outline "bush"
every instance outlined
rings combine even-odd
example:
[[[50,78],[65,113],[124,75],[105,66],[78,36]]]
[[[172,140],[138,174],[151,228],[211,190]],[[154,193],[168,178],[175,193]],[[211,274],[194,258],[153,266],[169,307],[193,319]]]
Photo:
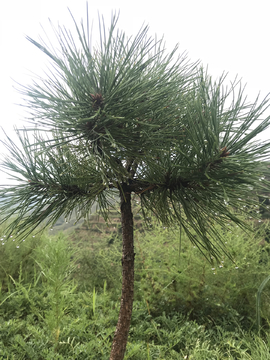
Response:
[[[141,229],[135,233],[136,268],[135,273],[135,300],[126,359],[219,359],[233,358],[242,359],[269,358],[269,335],[268,326],[269,310],[267,304],[269,297],[269,284],[264,289],[262,300],[262,314],[265,331],[262,339],[250,332],[255,322],[255,295],[262,280],[269,274],[268,245],[261,246],[263,226],[252,234],[246,234],[240,229],[229,224],[227,232],[217,226],[216,230],[222,235],[228,250],[232,255],[234,262],[225,257],[210,265],[182,233],[180,242],[180,229],[168,230],[152,221],[151,230]],[[108,359],[118,315],[121,286],[121,240],[118,236],[110,243],[110,234],[91,242],[91,247],[86,243],[72,244],[62,235],[52,237],[44,235],[38,238],[29,237],[19,245],[12,237],[1,246],[0,255],[5,272],[2,276],[2,287],[0,303],[0,356],[14,359]]]

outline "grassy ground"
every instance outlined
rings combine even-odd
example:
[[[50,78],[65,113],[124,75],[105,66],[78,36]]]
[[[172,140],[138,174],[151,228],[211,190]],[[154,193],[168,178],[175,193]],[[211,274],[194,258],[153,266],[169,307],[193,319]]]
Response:
[[[217,263],[209,264],[178,229],[170,230],[159,226],[153,221],[150,230],[145,230],[140,223],[135,234],[136,267],[135,272],[135,297],[130,335],[125,359],[201,359],[270,359],[269,302],[269,283],[262,290],[260,309],[262,329],[259,337],[256,319],[256,293],[261,283],[270,274],[269,246],[263,241],[267,223],[252,234],[246,234],[230,223],[227,230],[218,228],[234,261],[224,256]],[[112,226],[84,224],[66,237],[62,233],[30,237],[19,243],[15,238],[6,239],[2,232],[0,250],[1,282],[0,307],[0,359],[96,359],[108,359],[112,339],[118,316],[121,285],[121,241],[119,233],[119,223],[116,216]]]

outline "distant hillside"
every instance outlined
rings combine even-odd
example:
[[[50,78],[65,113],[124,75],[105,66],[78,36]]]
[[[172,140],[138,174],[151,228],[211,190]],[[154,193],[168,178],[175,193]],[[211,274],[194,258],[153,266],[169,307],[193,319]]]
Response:
[[[116,236],[121,235],[121,216],[120,212],[114,209],[110,210],[109,218],[107,222],[105,222],[101,215],[96,212],[94,212],[90,215],[88,220],[86,219],[82,219],[76,223],[76,218],[75,213],[67,223],[64,218],[65,217],[60,217],[57,221],[52,230],[48,230],[50,234],[55,234],[61,231],[70,236],[72,240],[78,242],[83,241],[89,242],[93,241],[97,241],[105,235],[110,236],[109,242],[113,242]],[[134,200],[133,208],[134,220],[134,224],[137,229],[142,227],[142,217],[138,214],[139,209],[138,205]]]

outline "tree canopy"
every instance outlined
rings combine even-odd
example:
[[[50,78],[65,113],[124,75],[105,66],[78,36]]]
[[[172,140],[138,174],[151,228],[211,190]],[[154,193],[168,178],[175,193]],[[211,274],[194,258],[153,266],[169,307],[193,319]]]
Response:
[[[190,62],[184,54],[177,56],[177,47],[167,55],[163,40],[157,40],[148,35],[148,27],[142,27],[136,36],[128,37],[116,27],[118,16],[113,14],[108,32],[103,21],[99,20],[100,40],[98,47],[92,47],[89,25],[79,24],[74,20],[75,36],[64,27],[54,27],[58,47],[28,37],[29,41],[47,56],[50,63],[46,76],[39,77],[29,85],[19,87],[29,112],[28,125],[25,129],[17,129],[18,143],[7,136],[3,141],[8,151],[0,167],[17,181],[17,185],[3,186],[0,192],[1,223],[13,217],[7,228],[8,235],[17,232],[23,237],[38,228],[53,224],[63,214],[67,219],[75,209],[78,218],[86,216],[96,201],[105,219],[117,193],[123,189],[140,197],[144,219],[151,213],[168,226],[179,222],[195,245],[207,254],[217,256],[223,247],[213,225],[215,221],[223,225],[232,220],[241,226],[245,226],[241,216],[237,216],[232,207],[241,215],[247,211],[246,205],[256,203],[249,196],[250,190],[265,183],[257,164],[269,155],[270,143],[256,140],[257,136],[269,126],[269,116],[262,120],[262,115],[268,105],[268,98],[251,104],[247,103],[240,82],[235,81],[229,86],[224,86],[226,75],[214,82],[200,64]]]

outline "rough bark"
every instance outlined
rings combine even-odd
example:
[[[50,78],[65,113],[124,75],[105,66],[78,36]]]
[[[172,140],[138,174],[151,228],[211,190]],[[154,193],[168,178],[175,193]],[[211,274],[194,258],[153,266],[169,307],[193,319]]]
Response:
[[[122,292],[120,309],[118,321],[112,345],[110,360],[123,360],[126,348],[131,320],[133,302],[134,288],[134,256],[135,258],[133,239],[133,217],[131,205],[131,195],[123,187],[121,192],[120,190],[121,208],[122,238]]]

